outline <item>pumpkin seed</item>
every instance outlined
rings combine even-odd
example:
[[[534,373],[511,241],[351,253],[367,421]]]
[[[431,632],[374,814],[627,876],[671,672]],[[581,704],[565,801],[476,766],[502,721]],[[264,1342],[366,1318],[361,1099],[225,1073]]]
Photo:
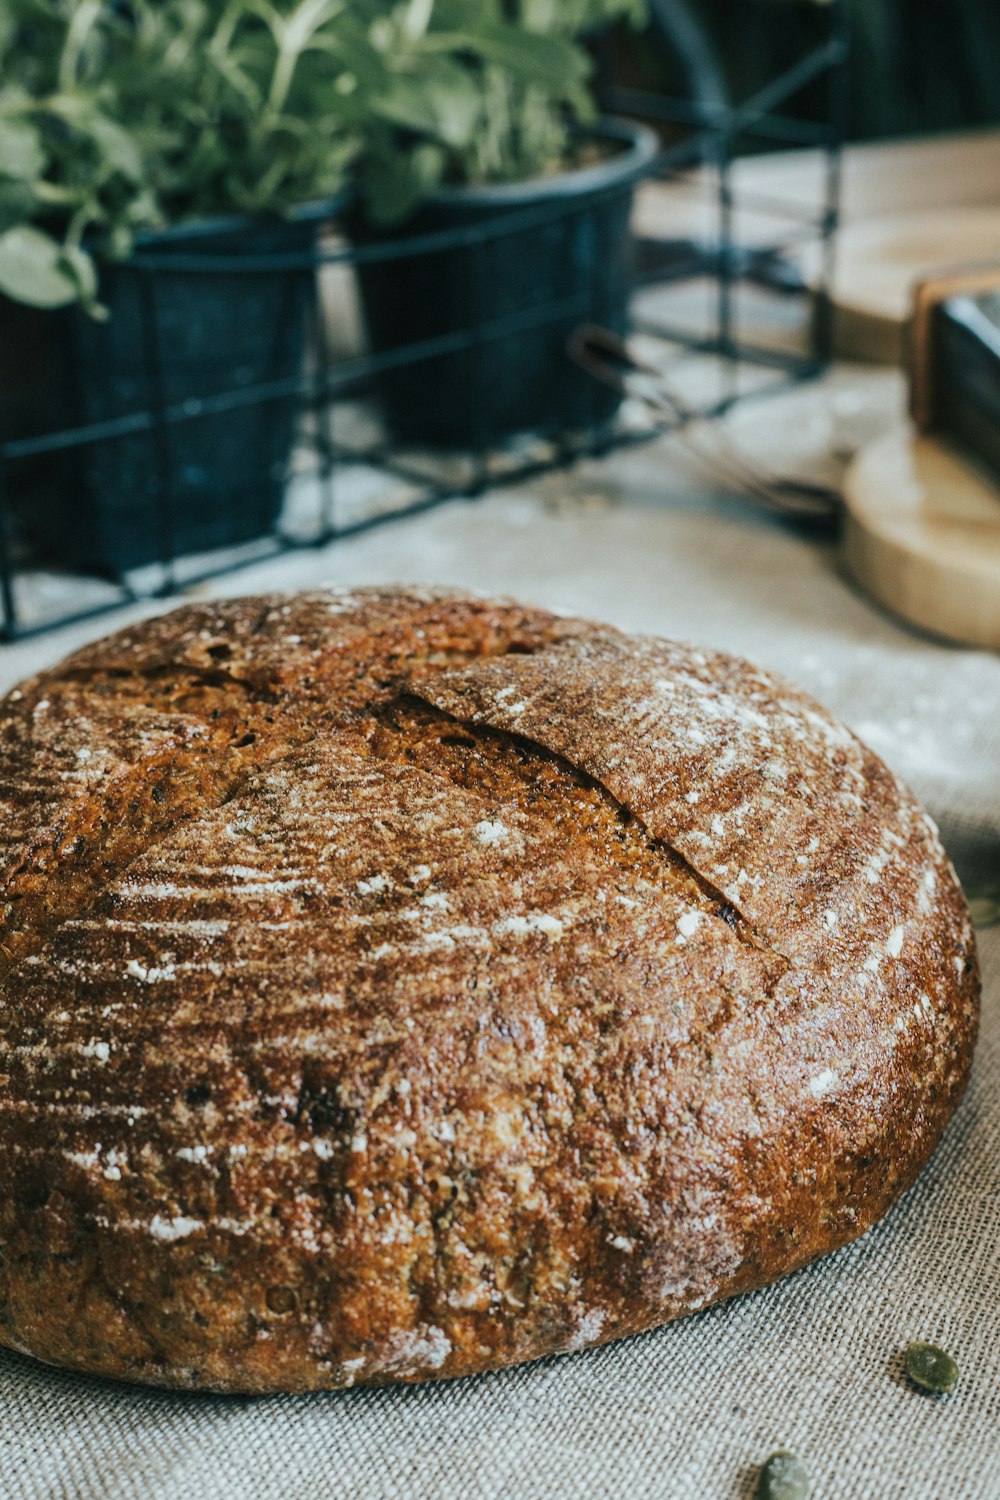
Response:
[[[957,1382],[958,1368],[953,1358],[937,1346],[926,1342],[911,1342],[906,1349],[904,1361],[906,1373],[910,1380],[921,1389],[937,1395],[951,1392]]]
[[[809,1489],[809,1474],[802,1460],[787,1450],[779,1450],[771,1455],[761,1470],[756,1491],[757,1500],[806,1500]]]

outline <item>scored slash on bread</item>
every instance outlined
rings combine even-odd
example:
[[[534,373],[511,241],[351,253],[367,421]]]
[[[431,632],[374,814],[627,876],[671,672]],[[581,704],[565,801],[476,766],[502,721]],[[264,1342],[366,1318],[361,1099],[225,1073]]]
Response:
[[[930,820],[878,759],[804,694],[739,660],[501,602],[417,590],[370,590],[194,605],[96,644],[13,692],[0,706],[4,857],[0,903],[0,1341],[58,1364],[161,1384],[253,1392],[459,1375],[621,1336],[769,1281],[865,1232],[915,1177],[961,1095],[975,1034],[978,976],[965,903]]]

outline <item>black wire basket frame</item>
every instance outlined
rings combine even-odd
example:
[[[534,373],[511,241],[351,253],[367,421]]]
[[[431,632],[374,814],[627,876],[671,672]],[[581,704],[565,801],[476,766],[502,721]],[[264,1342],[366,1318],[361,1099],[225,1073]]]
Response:
[[[360,267],[507,241],[556,221],[592,211],[567,200],[439,232],[362,244],[315,243],[306,250],[263,254],[145,253],[118,270],[133,278],[140,333],[139,362],[145,399],[123,415],[0,441],[0,640],[12,641],[105,612],[142,597],[166,597],[185,587],[292,549],[320,546],[462,496],[467,497],[650,436],[652,432],[598,419],[569,431],[547,433],[544,444],[505,446],[502,464],[488,419],[475,422],[460,471],[432,472],[405,447],[384,434],[360,448],[343,438],[341,416],[347,405],[365,397],[384,374],[460,353],[467,358],[474,385],[490,379],[490,351],[499,341],[551,326],[593,321],[591,288],[492,317],[484,309],[475,276],[469,277],[465,326],[401,347],[334,358],[321,302],[318,271],[324,266]],[[749,364],[774,376],[762,389],[772,391],[817,375],[830,360],[829,286],[839,203],[840,162],[847,112],[847,18],[844,0],[825,5],[825,37],[793,66],[739,106],[716,98],[670,98],[602,82],[601,103],[608,112],[644,118],[682,135],[660,152],[647,174],[667,183],[709,176],[718,230],[710,239],[643,256],[634,279],[636,290],[708,277],[713,287],[714,325],[706,336],[658,319],[636,325],[665,348],[719,357],[729,373],[726,389],[699,412],[702,417],[720,416],[742,397],[738,375]],[[155,510],[155,568],[109,581],[106,598],[48,611],[40,618],[24,611],[19,590],[35,561],[18,552],[11,480],[27,466],[83,465],[106,444],[143,443],[149,478],[143,501]],[[176,531],[175,435],[189,425],[243,413],[260,414],[294,402],[309,456],[319,489],[315,524],[307,534],[285,530],[279,518],[251,549],[180,570]],[[178,399],[165,390],[160,305],[171,278],[243,278],[298,276],[304,291],[309,354],[292,372]],[[786,229],[748,254],[733,232],[736,209],[759,206],[734,181],[734,161],[745,144],[812,148],[819,152],[823,187],[818,207],[760,200],[759,207],[781,218]],[[741,336],[734,305],[741,282],[767,275],[810,240],[818,246],[819,277],[795,288],[813,312],[807,349],[787,350],[759,346]],[[363,462],[407,483],[406,504],[361,517],[338,515],[337,477],[342,465]],[[807,86],[823,85],[826,106],[817,122],[794,117],[783,108]]]

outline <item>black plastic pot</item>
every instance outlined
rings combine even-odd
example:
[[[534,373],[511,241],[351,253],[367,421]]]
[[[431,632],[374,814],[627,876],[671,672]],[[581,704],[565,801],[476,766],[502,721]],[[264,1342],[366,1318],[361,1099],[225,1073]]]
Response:
[[[141,236],[129,261],[103,269],[100,294],[110,316],[99,324],[75,309],[59,316],[58,341],[64,357],[63,388],[56,401],[61,429],[109,421],[149,411],[184,411],[184,419],[92,443],[73,451],[56,494],[44,495],[22,527],[50,561],[117,577],[132,568],[170,557],[240,544],[271,532],[277,522],[301,398],[294,388],[240,405],[250,388],[285,382],[291,388],[303,372],[308,306],[315,274],[310,262],[318,221],[329,216],[333,205],[310,207],[291,220],[218,220]],[[200,412],[201,402],[234,398],[227,409]],[[267,265],[266,257],[301,257],[301,265]]]
[[[630,214],[635,182],[648,171],[659,147],[653,132],[630,123],[608,119],[590,134],[611,151],[599,164],[520,184],[445,189],[435,194],[395,233],[392,258],[373,248],[387,234],[357,220],[349,227],[356,244],[379,258],[360,261],[358,275],[372,354],[397,359],[378,373],[378,390],[391,429],[403,441],[450,447],[484,446],[521,431],[553,433],[600,427],[613,417],[621,398],[577,369],[566,354],[567,337],[580,323],[598,323],[622,333],[625,329],[630,278]],[[441,339],[459,346],[406,363],[403,347]],[[419,239],[430,235],[440,243],[422,249]]]

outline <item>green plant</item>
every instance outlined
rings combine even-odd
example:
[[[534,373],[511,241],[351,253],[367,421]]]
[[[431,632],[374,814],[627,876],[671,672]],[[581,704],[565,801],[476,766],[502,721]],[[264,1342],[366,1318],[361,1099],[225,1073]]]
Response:
[[[329,42],[348,0],[250,0],[219,4],[209,0],[4,0],[0,23],[0,291],[33,305],[51,307],[79,300],[96,311],[97,276],[93,254],[121,259],[130,252],[136,231],[205,215],[281,210],[337,190],[356,145],[345,118],[352,112],[337,86],[343,67]]]
[[[403,220],[427,194],[444,183],[481,183],[525,180],[555,170],[567,156],[572,125],[593,120],[595,109],[587,84],[593,63],[580,38],[622,16],[641,22],[647,0],[408,0],[390,7],[377,0],[356,0],[337,32],[356,110],[352,123],[362,142],[356,172],[370,217],[379,224]]]
[[[35,306],[54,307],[78,301],[98,315],[96,257],[124,258],[139,230],[222,213],[280,212],[337,190],[353,166],[371,217],[385,223],[401,220],[440,183],[520,180],[553,170],[565,159],[572,125],[594,117],[583,34],[621,15],[641,19],[644,0],[227,0],[1,0],[0,19],[0,292]]]

